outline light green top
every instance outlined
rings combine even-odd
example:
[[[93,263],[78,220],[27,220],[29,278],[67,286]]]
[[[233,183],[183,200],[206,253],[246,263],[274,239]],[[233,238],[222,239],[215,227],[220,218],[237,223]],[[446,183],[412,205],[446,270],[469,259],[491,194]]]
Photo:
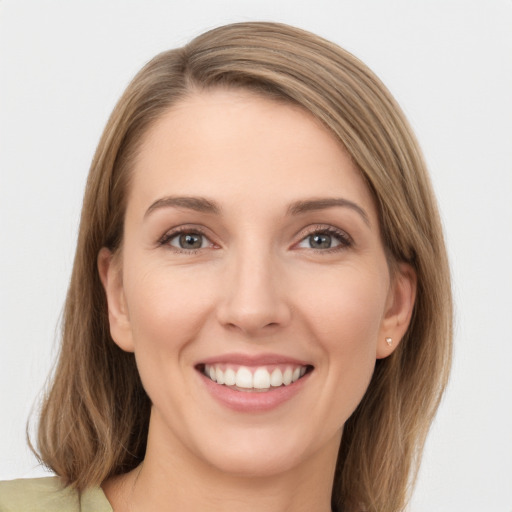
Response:
[[[100,487],[91,488],[83,492],[80,499],[77,492],[69,488],[64,487],[58,477],[48,477],[44,478],[22,479],[7,481],[0,481],[0,512],[113,512],[112,508],[105,495]]]

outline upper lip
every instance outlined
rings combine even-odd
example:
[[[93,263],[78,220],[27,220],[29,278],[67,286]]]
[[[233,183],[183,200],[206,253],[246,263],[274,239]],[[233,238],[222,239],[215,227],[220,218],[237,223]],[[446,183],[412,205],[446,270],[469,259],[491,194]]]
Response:
[[[199,361],[196,365],[230,364],[253,367],[254,366],[259,366],[285,364],[301,366],[311,366],[310,362],[287,356],[269,353],[265,354],[250,355],[238,353],[228,353],[216,356],[215,356]]]

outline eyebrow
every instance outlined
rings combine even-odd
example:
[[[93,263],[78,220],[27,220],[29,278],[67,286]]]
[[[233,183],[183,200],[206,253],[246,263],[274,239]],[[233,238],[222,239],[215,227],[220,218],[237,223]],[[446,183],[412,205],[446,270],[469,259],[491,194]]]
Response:
[[[289,214],[294,215],[336,207],[345,207],[353,210],[360,215],[366,224],[371,228],[369,217],[366,211],[361,207],[352,201],[342,198],[322,198],[316,199],[295,202],[290,205],[288,209]]]
[[[144,215],[146,217],[156,210],[170,207],[187,209],[204,213],[216,214],[217,215],[221,214],[221,207],[215,202],[204,197],[182,196],[167,196],[157,200],[150,205]],[[365,223],[371,227],[368,214],[365,210],[355,203],[349,200],[342,198],[322,198],[318,199],[304,200],[293,202],[288,208],[288,215],[297,215],[313,211],[317,211],[335,207],[345,207],[353,210],[360,215]]]
[[[170,207],[187,209],[205,213],[220,214],[221,208],[213,201],[200,197],[167,196],[159,199],[150,205],[145,213],[144,217],[146,217],[154,211],[161,208],[166,208]]]

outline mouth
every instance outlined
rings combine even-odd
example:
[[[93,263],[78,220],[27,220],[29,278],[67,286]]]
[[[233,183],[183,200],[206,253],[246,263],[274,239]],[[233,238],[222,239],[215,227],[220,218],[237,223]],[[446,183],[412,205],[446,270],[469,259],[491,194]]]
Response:
[[[248,366],[226,363],[217,363],[209,364],[203,363],[196,366],[196,369],[211,381],[234,390],[244,392],[267,392],[292,385],[313,371],[313,366],[309,365],[293,364],[274,364],[255,366]]]

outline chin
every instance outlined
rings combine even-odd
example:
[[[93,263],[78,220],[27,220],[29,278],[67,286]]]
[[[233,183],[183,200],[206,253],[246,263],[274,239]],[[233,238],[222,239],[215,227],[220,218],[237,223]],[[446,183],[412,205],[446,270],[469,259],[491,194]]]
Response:
[[[339,431],[330,439],[312,438],[303,432],[291,432],[283,433],[279,427],[275,426],[252,431],[248,436],[246,431],[238,437],[235,433],[226,438],[229,442],[216,442],[206,450],[204,457],[211,466],[218,468],[221,472],[243,478],[257,478],[274,477],[291,472],[313,461],[317,455],[324,451],[335,452],[334,461],[337,457],[337,452],[341,435]]]
[[[239,447],[221,452],[215,457],[210,457],[210,463],[223,473],[230,474],[242,478],[259,478],[274,477],[278,475],[287,473],[301,465],[302,457],[296,454],[293,457],[291,454],[277,453],[272,454],[268,451],[256,450],[249,448],[244,452]]]

